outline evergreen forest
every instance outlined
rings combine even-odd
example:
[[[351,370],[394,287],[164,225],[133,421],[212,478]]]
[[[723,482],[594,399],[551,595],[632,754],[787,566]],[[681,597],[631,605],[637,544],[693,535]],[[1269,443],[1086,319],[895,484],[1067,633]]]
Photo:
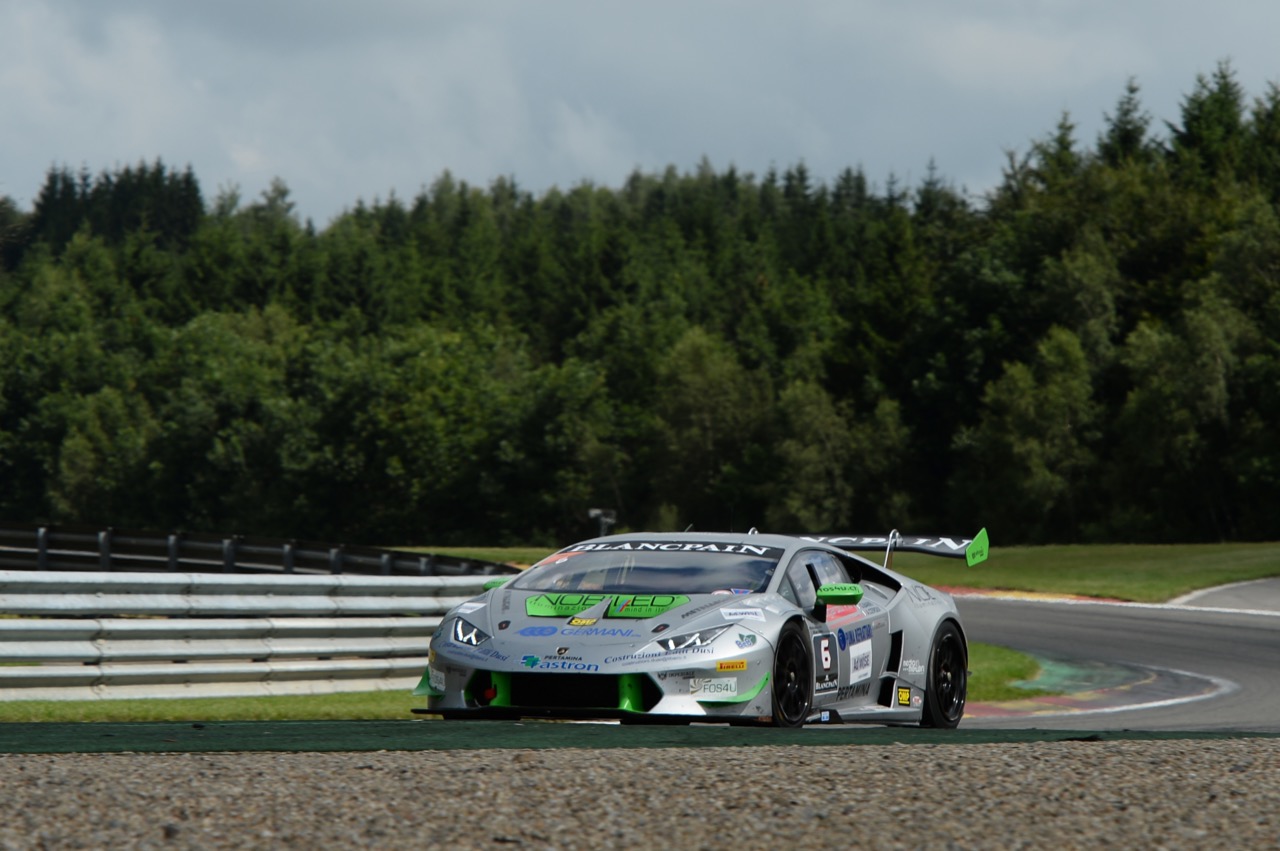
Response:
[[[29,210],[0,195],[0,519],[14,521],[247,534],[369,544],[559,545],[597,532],[592,507],[617,511],[617,528],[970,535],[986,525],[997,543],[1262,540],[1280,537],[1280,86],[1251,97],[1226,62],[1195,80],[1176,121],[1154,122],[1130,81],[1093,140],[1080,140],[1068,115],[1024,152],[1005,152],[1000,185],[976,198],[930,169],[918,185],[876,184],[857,168],[817,182],[802,163],[756,175],[710,165],[630,175],[618,188],[585,183],[533,194],[506,176],[480,188],[441,173],[412,200],[359,201],[321,229],[298,216],[283,180],[247,203],[233,188],[207,198],[195,174],[156,160],[97,174],[52,166]]]

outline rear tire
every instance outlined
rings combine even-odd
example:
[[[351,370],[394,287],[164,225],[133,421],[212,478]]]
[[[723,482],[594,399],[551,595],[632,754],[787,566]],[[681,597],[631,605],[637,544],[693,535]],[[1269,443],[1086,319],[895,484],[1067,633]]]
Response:
[[[793,621],[784,626],[779,637],[775,654],[772,693],[773,725],[780,727],[801,727],[807,721],[812,705],[814,680],[808,633],[799,622]]]
[[[921,727],[946,728],[955,728],[963,716],[967,694],[967,645],[955,621],[943,621],[935,633],[929,657],[928,677],[921,722]]]

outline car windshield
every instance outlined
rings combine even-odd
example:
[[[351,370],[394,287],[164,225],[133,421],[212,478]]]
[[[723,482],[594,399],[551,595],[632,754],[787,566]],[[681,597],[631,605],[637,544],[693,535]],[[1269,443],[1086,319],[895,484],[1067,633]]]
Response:
[[[783,551],[777,548],[728,544],[702,544],[698,550],[686,549],[695,545],[659,542],[642,549],[647,544],[600,545],[628,548],[624,549],[569,549],[550,556],[521,575],[510,587],[521,590],[608,593],[666,594],[751,593],[766,590]]]

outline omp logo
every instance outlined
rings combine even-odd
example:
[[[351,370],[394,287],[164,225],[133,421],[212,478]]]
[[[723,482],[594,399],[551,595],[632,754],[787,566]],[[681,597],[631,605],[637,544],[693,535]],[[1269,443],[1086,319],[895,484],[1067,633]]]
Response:
[[[599,620],[596,618],[590,618],[574,617],[569,620],[569,626],[581,627],[594,625]]]
[[[911,689],[900,687],[897,690],[897,702],[899,706],[907,706],[911,705]]]

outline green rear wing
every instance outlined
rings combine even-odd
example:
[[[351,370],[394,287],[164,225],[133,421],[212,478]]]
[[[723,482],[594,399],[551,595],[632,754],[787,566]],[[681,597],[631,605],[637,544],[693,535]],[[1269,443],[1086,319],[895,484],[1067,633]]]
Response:
[[[885,551],[885,567],[890,567],[894,551],[921,553],[945,557],[965,559],[968,566],[975,566],[988,558],[989,546],[987,530],[983,528],[972,538],[904,536],[895,530],[885,536],[837,535],[806,535],[800,536],[806,540],[824,543],[850,551]]]

